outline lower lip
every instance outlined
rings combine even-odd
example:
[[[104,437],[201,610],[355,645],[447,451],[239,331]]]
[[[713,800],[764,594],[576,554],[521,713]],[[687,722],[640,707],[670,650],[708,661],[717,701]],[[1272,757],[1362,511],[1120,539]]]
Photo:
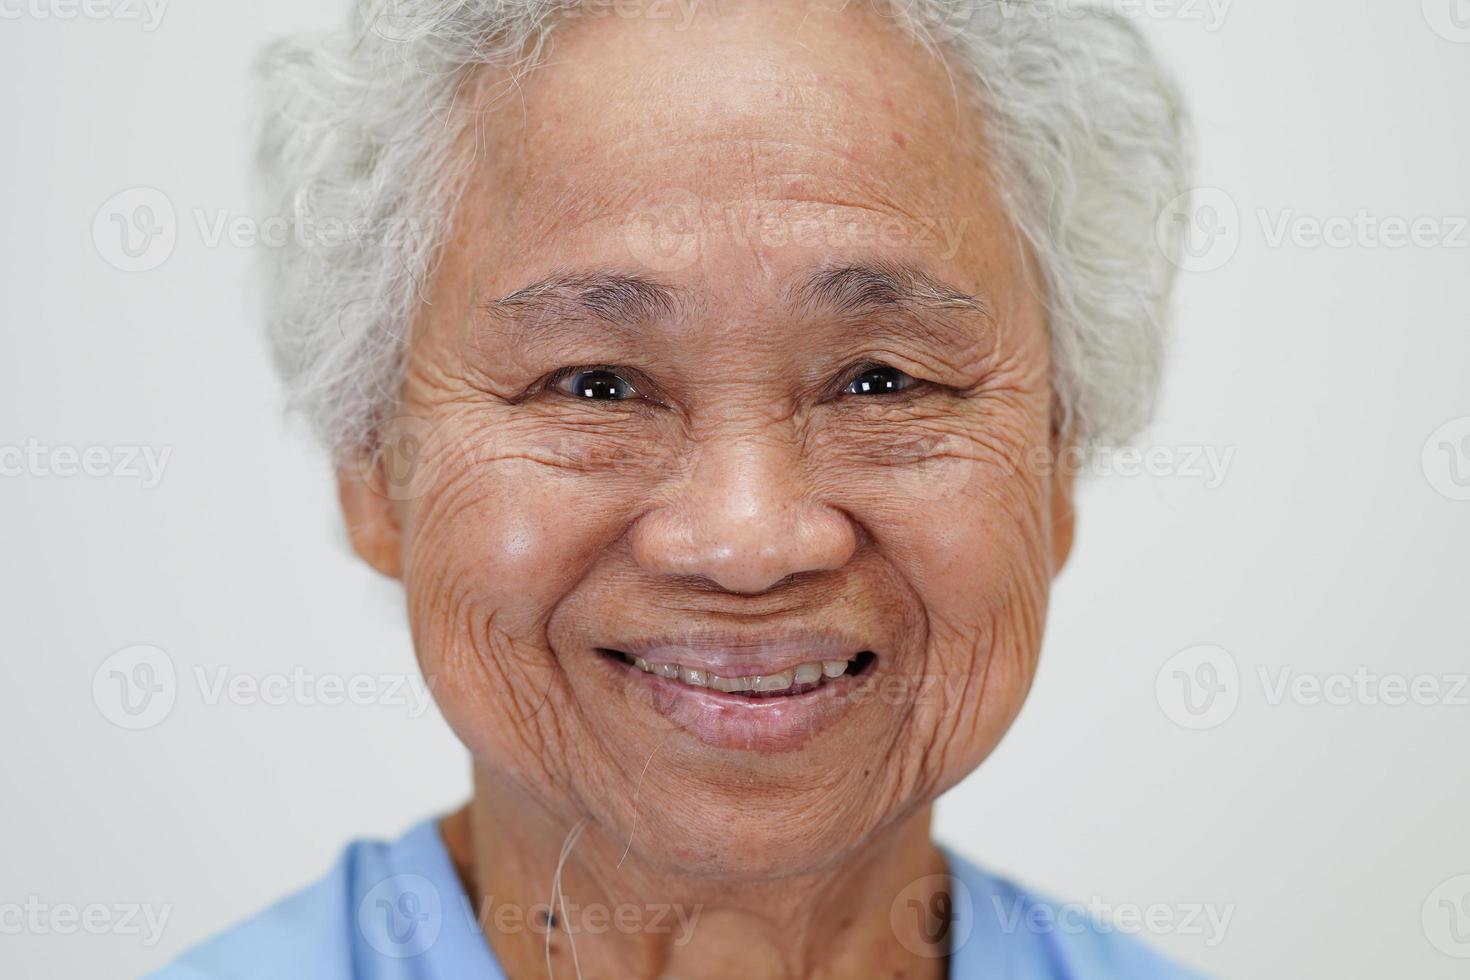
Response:
[[[856,706],[855,693],[867,684],[876,666],[876,660],[860,674],[830,678],[806,693],[780,696],[752,697],[701,688],[649,673],[609,656],[594,655],[619,685],[627,698],[648,707],[680,729],[713,747],[775,754],[800,749]]]

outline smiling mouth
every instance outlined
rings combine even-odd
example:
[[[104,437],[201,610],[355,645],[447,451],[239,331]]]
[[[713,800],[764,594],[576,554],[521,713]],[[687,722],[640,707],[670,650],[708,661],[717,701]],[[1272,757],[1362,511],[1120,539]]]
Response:
[[[705,669],[669,662],[654,662],[616,650],[599,648],[599,654],[651,675],[671,680],[688,687],[715,691],[750,699],[787,698],[805,694],[846,677],[856,677],[869,670],[877,656],[870,651],[863,651],[848,659],[830,659],[809,661],[775,673],[737,676],[722,676]]]

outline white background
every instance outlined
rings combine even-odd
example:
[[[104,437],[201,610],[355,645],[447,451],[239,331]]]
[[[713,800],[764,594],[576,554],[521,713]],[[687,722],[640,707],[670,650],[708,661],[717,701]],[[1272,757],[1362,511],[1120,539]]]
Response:
[[[1450,219],[1469,214],[1470,6],[1458,0],[1234,2],[1217,22],[1202,1],[1119,2],[1159,44],[1194,106],[1206,205],[1193,214],[1199,256],[1181,283],[1177,340],[1158,422],[1140,444],[1234,452],[1218,487],[1191,473],[1096,478],[1083,494],[1079,546],[1057,589],[1042,667],[1028,707],[998,753],[940,805],[939,835],[991,866],[1057,896],[1139,910],[1158,903],[1177,921],[1146,938],[1177,957],[1227,977],[1455,977],[1469,970],[1470,910],[1450,919],[1470,874],[1470,691],[1431,706],[1370,704],[1375,675],[1453,688],[1470,666],[1470,502],[1453,500],[1470,472],[1470,234]],[[174,3],[154,30],[120,16],[63,20],[67,0],[0,0],[3,131],[0,446],[170,448],[163,481],[27,473],[0,477],[4,646],[0,666],[0,905],[148,904],[171,914],[160,940],[0,926],[0,973],[7,977],[131,977],[324,871],[348,837],[392,834],[465,796],[466,756],[433,710],[415,719],[406,706],[208,704],[196,674],[404,674],[413,664],[396,592],[348,555],[325,462],[281,413],[246,275],[251,249],[207,240],[218,218],[247,216],[250,61],[266,38],[339,20],[343,0]],[[120,729],[93,693],[94,675],[113,652],[140,643],[166,651],[179,683],[172,712],[144,731]],[[141,186],[160,189],[176,211],[177,244],[158,268],[129,274],[109,265],[108,213],[94,239],[94,216],[113,195]],[[1273,238],[1283,217],[1296,229],[1363,211],[1369,220],[1433,218],[1449,245],[1381,247],[1371,227],[1342,248]],[[1349,675],[1362,667],[1369,686],[1338,705],[1274,696],[1281,677]],[[1222,941],[1178,922],[1196,905],[1232,915]],[[1223,688],[1209,713],[1181,678],[1211,679]],[[1219,645],[1208,666],[1184,649]]]

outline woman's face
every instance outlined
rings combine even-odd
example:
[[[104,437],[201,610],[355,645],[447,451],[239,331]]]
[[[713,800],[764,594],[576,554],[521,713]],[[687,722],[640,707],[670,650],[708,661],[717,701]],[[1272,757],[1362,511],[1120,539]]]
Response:
[[[1071,541],[1068,488],[1028,466],[1053,440],[1044,317],[977,145],[981,118],[942,65],[873,15],[776,4],[743,6],[690,21],[611,17],[566,26],[547,65],[515,87],[487,74],[476,94],[508,93],[479,118],[472,171],[414,337],[400,411],[375,469],[343,475],[343,498],[359,551],[405,584],[417,651],[446,717],[484,771],[513,781],[569,823],[585,814],[655,864],[697,873],[761,876],[823,866],[924,805],[986,758],[1015,716],[1034,673],[1051,577]]]

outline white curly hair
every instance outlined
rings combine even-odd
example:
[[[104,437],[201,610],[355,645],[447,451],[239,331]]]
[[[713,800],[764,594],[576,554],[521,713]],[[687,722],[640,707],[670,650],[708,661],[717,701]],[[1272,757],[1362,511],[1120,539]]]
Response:
[[[404,369],[410,327],[449,226],[467,164],[459,134],[471,114],[459,111],[459,95],[474,68],[494,65],[518,76],[539,64],[558,24],[596,0],[358,0],[346,29],[277,42],[260,62],[264,101],[258,167],[261,212],[285,219],[293,231],[281,247],[265,250],[266,310],[274,356],[292,407],[304,412],[324,445],[342,455],[372,447],[376,426],[394,412]],[[1185,192],[1188,168],[1184,113],[1176,90],[1131,23],[1073,0],[846,0],[869,5],[977,79],[996,179],[1011,220],[1034,256],[1048,314],[1055,397],[1068,438],[1083,447],[1124,442],[1148,422],[1159,384],[1179,236],[1159,217]]]

